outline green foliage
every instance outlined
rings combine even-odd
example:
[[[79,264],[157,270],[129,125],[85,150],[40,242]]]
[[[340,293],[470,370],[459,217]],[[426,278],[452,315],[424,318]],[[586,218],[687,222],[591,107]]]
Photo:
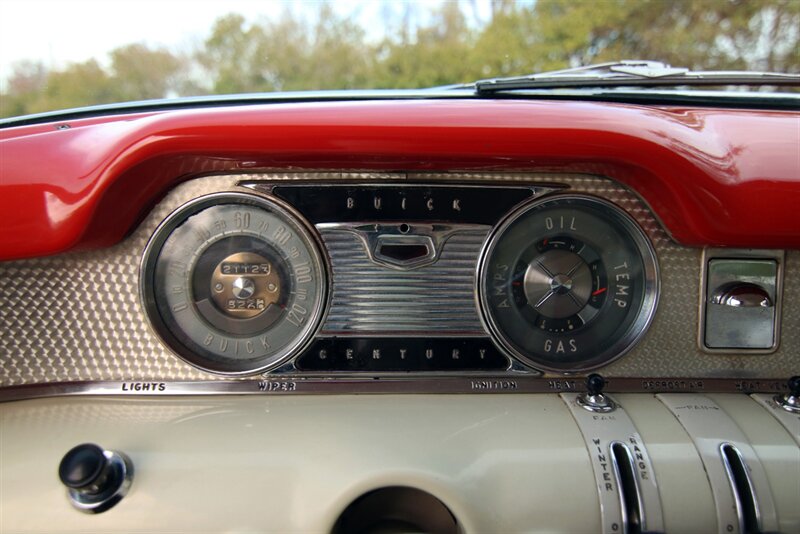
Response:
[[[74,63],[59,71],[46,72],[40,64],[28,64],[21,68],[17,67],[12,78],[9,82],[9,94],[0,98],[0,112],[4,116],[13,116],[14,112],[27,114],[59,109],[79,107],[99,103],[110,103],[116,101],[110,77],[94,59],[81,63]],[[27,91],[14,91],[19,86],[32,87]]]
[[[446,2],[435,12],[430,25],[417,28],[411,33],[407,27],[401,27],[395,35],[387,37],[379,47],[378,52],[380,59],[375,73],[374,86],[381,88],[405,88],[426,87],[472,81],[471,54],[474,47],[474,33],[467,25],[465,17],[457,2]]]
[[[519,8],[512,2],[497,3],[491,20],[487,23],[476,42],[473,54],[473,63],[477,72],[473,78],[504,77],[546,70],[548,67],[543,67],[539,51],[541,41],[537,23],[537,12],[532,8]]]
[[[131,44],[111,51],[111,78],[114,99],[118,101],[124,101],[162,98],[176,88],[176,82],[183,66],[179,58],[168,51],[162,49],[152,50],[141,44]]]
[[[272,89],[267,80],[266,64],[266,51],[267,41],[264,29],[260,26],[247,24],[243,16],[236,14],[229,14],[216,21],[203,49],[197,55],[201,64],[208,72],[213,83],[211,88],[212,92],[222,94]]]
[[[793,0],[609,0],[594,2],[577,2],[569,0],[539,0],[536,4],[537,32],[541,39],[538,55],[547,61],[541,66],[547,69],[623,59],[658,59],[674,65],[698,69],[746,69],[797,72],[800,68],[800,2]]]
[[[383,4],[387,10],[402,9],[382,39],[369,39],[367,29],[336,11],[329,3],[305,4],[305,11],[286,9],[277,17],[253,22],[236,13],[218,18],[199,49],[188,55],[134,43],[111,51],[107,68],[94,59],[49,71],[39,62],[17,63],[0,98],[0,116],[11,116],[92,104],[198,94],[330,89],[383,88],[415,88],[466,82],[486,77],[514,75],[622,59],[652,59],[695,69],[747,69],[800,72],[800,0],[491,0],[491,16],[481,22],[468,18],[478,0],[450,0],[425,13],[419,3]]]

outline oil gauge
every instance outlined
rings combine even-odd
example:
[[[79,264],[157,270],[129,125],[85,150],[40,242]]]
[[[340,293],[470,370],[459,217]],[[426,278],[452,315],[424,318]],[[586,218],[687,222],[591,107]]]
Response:
[[[561,195],[527,203],[509,215],[491,235],[481,257],[478,280],[482,317],[497,343],[511,354],[532,367],[556,372],[576,372],[599,367],[622,355],[633,346],[648,326],[655,312],[658,290],[657,262],[653,249],[645,233],[627,213],[610,203],[593,197],[577,195]]]

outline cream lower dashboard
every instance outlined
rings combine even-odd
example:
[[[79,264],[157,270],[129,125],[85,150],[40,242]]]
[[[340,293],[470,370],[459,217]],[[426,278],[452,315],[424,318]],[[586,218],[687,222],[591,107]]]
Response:
[[[449,507],[462,532],[612,532],[613,525],[604,525],[595,476],[598,452],[587,449],[585,438],[568,408],[569,399],[554,394],[483,396],[454,395],[246,397],[203,397],[151,399],[59,398],[2,404],[2,510],[0,528],[3,532],[128,532],[132,531],[209,532],[329,532],[349,504],[371,490],[389,486],[410,486],[430,493]],[[731,491],[727,485],[712,487],[696,444],[664,403],[677,397],[630,394],[613,396],[635,425],[646,448],[657,484],[663,532],[738,532],[739,526],[718,523],[718,491]],[[768,487],[758,494],[765,532],[799,531],[800,421],[795,417],[794,436],[753,399],[743,395],[708,395],[677,399],[688,405],[716,405],[732,420],[752,447]],[[56,466],[71,445],[89,440],[128,454],[135,467],[134,481],[128,496],[106,513],[91,516],[72,509],[56,476]],[[645,517],[655,518],[656,510],[645,508]],[[736,516],[722,509],[725,518]]]

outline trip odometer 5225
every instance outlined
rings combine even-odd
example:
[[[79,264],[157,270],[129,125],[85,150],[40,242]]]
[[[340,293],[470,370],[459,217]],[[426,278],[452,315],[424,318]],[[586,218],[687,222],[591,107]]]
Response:
[[[280,201],[245,193],[222,193],[199,198],[174,212],[160,226],[146,249],[142,269],[142,292],[146,311],[156,332],[183,359],[202,369],[223,374],[238,375],[270,370],[298,353],[314,335],[322,316],[327,290],[327,276],[314,231],[299,215]]]
[[[561,195],[526,203],[509,215],[492,234],[481,258],[478,281],[483,318],[496,341],[510,353],[532,367],[556,372],[572,372],[596,368],[620,356],[633,346],[648,326],[655,312],[658,290],[657,262],[651,244],[643,231],[629,215],[614,205],[593,197],[573,195]]]

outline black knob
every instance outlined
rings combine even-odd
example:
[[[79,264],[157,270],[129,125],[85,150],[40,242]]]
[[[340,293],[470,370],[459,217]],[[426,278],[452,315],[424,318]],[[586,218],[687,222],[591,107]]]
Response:
[[[800,397],[800,376],[792,376],[787,382],[790,394],[791,395],[796,397]]]
[[[77,446],[68,451],[61,460],[58,470],[60,480],[67,488],[67,493],[72,504],[81,511],[89,513],[100,513],[112,507],[124,497],[132,483],[133,466],[128,457],[121,452],[107,451],[95,444],[86,443]]]
[[[94,444],[87,443],[76,446],[65,454],[59,466],[59,476],[62,482],[69,488],[84,492],[97,492],[104,481],[108,479],[107,472],[109,467],[107,459],[102,448]]]
[[[589,394],[593,396],[602,394],[603,388],[605,387],[606,381],[601,375],[595,373],[589,375],[586,380],[586,386]]]

